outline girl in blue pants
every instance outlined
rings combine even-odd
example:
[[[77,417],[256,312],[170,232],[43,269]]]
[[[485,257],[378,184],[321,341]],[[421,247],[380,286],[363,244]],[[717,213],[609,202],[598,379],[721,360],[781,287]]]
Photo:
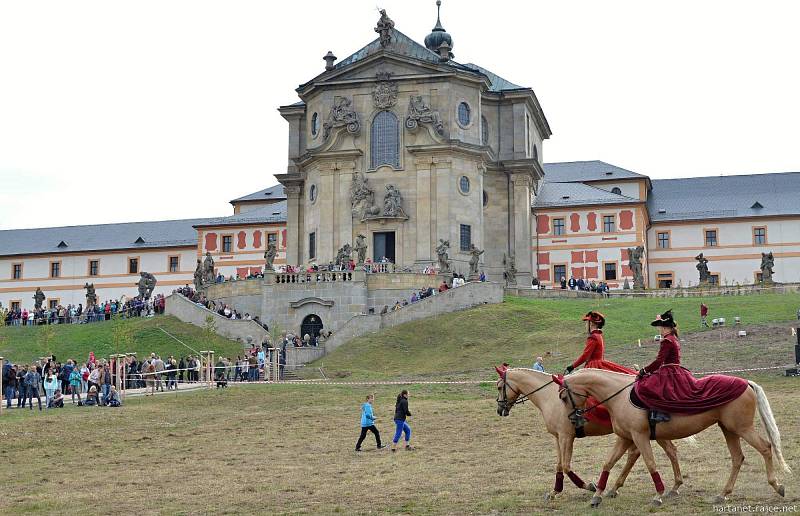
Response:
[[[407,390],[403,390],[397,397],[394,419],[396,429],[392,446],[392,452],[396,452],[396,446],[399,441],[402,433],[405,437],[405,449],[410,450],[414,449],[410,446],[411,430],[405,419],[411,414],[408,408],[408,398],[409,394]]]

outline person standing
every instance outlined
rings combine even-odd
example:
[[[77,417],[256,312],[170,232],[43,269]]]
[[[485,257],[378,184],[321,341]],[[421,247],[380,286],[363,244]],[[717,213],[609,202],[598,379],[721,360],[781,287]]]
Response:
[[[708,328],[709,326],[707,322],[708,308],[708,307],[705,303],[701,303],[700,307],[701,327],[705,327]]]
[[[71,391],[71,398],[74,405],[76,394],[78,399],[78,403],[82,403],[81,396],[81,392],[82,380],[80,371],[76,368],[73,368],[69,378],[69,383]]]
[[[409,391],[404,389],[397,397],[394,418],[396,429],[391,450],[394,452],[396,451],[396,446],[399,441],[402,433],[404,434],[405,440],[405,450],[413,450],[410,444],[411,433],[411,429],[406,420],[406,418],[412,415],[408,408],[408,403]]]
[[[6,408],[10,409],[12,405],[12,400],[15,396],[15,392],[17,387],[17,369],[10,363],[9,367],[5,368],[4,371],[3,385],[5,390],[6,404]]]
[[[41,375],[36,369],[35,365],[31,365],[24,377],[25,393],[26,391],[25,397],[27,398],[30,409],[33,410],[32,399],[35,395],[37,399],[39,410],[41,411],[42,407],[39,390],[42,380]],[[25,405],[25,399],[23,399],[23,409]]]
[[[108,364],[104,364],[102,374],[102,380],[101,384],[102,394],[102,404],[106,405],[108,401],[108,397],[111,389],[112,383],[112,376],[111,371]]]
[[[44,386],[46,398],[45,408],[50,409],[51,401],[59,385],[59,381],[54,372],[53,368],[51,368],[46,375],[44,382]]]
[[[540,356],[538,356],[534,364],[532,369],[536,371],[542,372],[546,372],[543,366],[543,358]]]
[[[368,431],[373,433],[375,437],[378,450],[385,447],[381,444],[380,434],[375,425],[376,417],[374,416],[372,404],[374,401],[374,394],[369,394],[366,398],[366,402],[362,404],[361,421],[361,432],[355,448],[356,453],[361,451],[361,446],[366,436]]]

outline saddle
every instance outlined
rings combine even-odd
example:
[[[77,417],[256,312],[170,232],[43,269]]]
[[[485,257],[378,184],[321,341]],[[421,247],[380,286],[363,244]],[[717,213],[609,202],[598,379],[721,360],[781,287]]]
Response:
[[[667,422],[671,420],[671,415],[667,413],[661,412],[647,407],[638,396],[635,389],[631,389],[629,398],[632,405],[639,409],[648,411],[648,420],[650,431],[650,440],[656,440],[656,424],[663,422]]]

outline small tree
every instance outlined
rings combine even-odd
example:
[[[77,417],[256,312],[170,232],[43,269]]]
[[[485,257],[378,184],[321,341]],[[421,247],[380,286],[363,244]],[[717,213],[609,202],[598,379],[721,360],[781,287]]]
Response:
[[[121,322],[115,326],[112,333],[112,345],[114,352],[118,354],[123,352],[127,352],[132,346],[134,341],[134,336],[132,328],[124,322]]]
[[[213,316],[209,315],[205,319],[203,330],[204,335],[207,342],[210,343],[213,341],[217,333],[216,323]]]
[[[40,346],[42,353],[48,356],[52,355],[50,347],[56,336],[55,329],[50,325],[39,328],[39,333],[37,337],[38,342]]]

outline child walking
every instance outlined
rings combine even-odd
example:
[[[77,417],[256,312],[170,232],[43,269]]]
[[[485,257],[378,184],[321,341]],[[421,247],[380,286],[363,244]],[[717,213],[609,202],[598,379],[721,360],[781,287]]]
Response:
[[[369,430],[374,434],[376,440],[377,448],[381,449],[385,447],[381,444],[380,434],[374,424],[376,418],[373,413],[374,394],[369,394],[366,398],[366,402],[362,404],[361,421],[361,432],[355,448],[356,453],[361,451],[361,446]]]
[[[409,394],[407,390],[403,390],[397,397],[394,419],[396,429],[391,450],[394,452],[396,451],[396,446],[400,439],[401,434],[405,434],[405,450],[412,450],[413,448],[410,444],[411,430],[406,421],[406,416],[412,416],[408,408],[408,398]]]

